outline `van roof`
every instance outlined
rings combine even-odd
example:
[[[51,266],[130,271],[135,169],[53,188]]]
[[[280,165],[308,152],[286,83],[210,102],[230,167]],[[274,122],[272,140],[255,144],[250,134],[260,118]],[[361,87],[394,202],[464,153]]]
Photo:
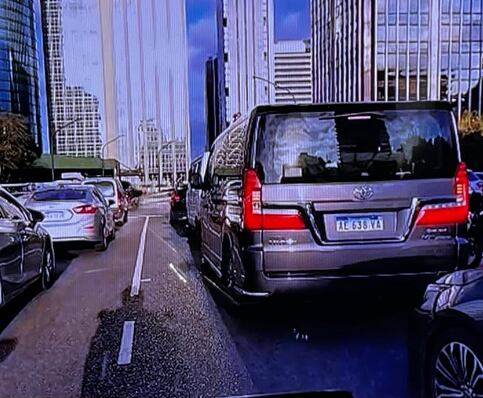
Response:
[[[417,101],[399,102],[391,101],[389,102],[362,102],[342,103],[298,104],[270,105],[261,105],[254,108],[251,114],[259,114],[281,112],[328,112],[333,111],[337,112],[341,111],[346,112],[361,112],[374,111],[397,110],[411,110],[426,109],[430,110],[434,109],[452,111],[452,105],[446,101]]]

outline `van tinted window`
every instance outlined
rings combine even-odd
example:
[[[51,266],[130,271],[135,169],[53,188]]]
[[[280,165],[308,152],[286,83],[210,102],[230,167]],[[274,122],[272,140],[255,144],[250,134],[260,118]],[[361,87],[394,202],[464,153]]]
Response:
[[[451,113],[447,111],[437,110],[390,110],[365,113],[342,113],[327,112],[271,114],[261,116],[258,133],[256,161],[257,171],[265,183],[289,183],[342,182],[453,177],[458,159]]]
[[[247,143],[247,125],[246,121],[232,127],[222,136],[215,143],[213,151],[212,160],[210,160],[210,173],[212,169],[212,173],[221,176],[234,176],[242,173],[244,165]]]

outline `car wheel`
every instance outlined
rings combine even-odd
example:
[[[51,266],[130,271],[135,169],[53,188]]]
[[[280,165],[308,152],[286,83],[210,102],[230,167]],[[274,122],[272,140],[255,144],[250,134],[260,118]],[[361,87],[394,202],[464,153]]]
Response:
[[[5,298],[3,290],[2,282],[0,278],[0,309],[4,304],[5,306]]]
[[[127,209],[124,213],[123,219],[122,223],[125,224],[128,222],[128,212]]]
[[[105,228],[103,228],[103,231],[102,238],[101,242],[96,245],[96,250],[99,251],[106,251],[109,245],[109,240],[108,235],[106,232]]]
[[[42,266],[41,279],[41,286],[43,291],[51,287],[54,281],[55,267],[56,269],[55,262],[55,257],[53,252],[50,247],[46,249]]]
[[[115,226],[113,226],[110,236],[110,240],[113,241],[116,239],[116,230]]]
[[[435,343],[432,350],[429,363],[429,384],[428,389],[430,393],[428,396],[434,398],[441,398],[450,396],[471,398],[483,396],[483,352],[481,342],[466,329],[460,328],[452,328],[439,337]]]

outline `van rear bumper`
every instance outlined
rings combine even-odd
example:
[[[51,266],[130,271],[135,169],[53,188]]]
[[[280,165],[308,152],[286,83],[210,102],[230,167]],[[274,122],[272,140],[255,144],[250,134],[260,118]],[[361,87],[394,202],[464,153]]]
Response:
[[[439,277],[453,271],[466,268],[467,248],[467,240],[458,238],[453,246],[453,255],[441,258],[437,256],[422,256],[390,258],[351,264],[337,269],[324,269],[295,272],[291,271],[283,272],[266,272],[264,265],[264,256],[262,251],[254,250],[246,250],[244,259],[246,276],[243,288],[235,289],[240,296],[251,297],[267,297],[283,295],[295,295],[299,296],[335,292],[346,289],[369,290],[374,293],[375,289],[382,291],[398,288],[416,290],[422,289]],[[287,257],[292,257],[295,270],[301,257],[295,253],[287,253]]]
[[[262,272],[258,272],[251,276],[251,282],[242,289],[238,288],[235,289],[240,296],[256,298],[287,296],[296,296],[300,297],[334,293],[345,291],[352,291],[356,290],[360,293],[367,291],[373,293],[376,291],[390,291],[396,289],[404,289],[416,293],[422,290],[429,284],[448,272],[449,271],[392,274],[388,275],[381,274],[375,275],[326,276],[314,275],[307,274],[303,276],[268,276]]]

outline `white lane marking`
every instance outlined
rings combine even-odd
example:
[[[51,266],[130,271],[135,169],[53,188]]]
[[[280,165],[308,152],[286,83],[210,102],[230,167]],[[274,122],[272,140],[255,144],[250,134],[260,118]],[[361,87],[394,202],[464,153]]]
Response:
[[[145,279],[141,279],[141,283],[148,283],[152,281],[151,278],[143,278]]]
[[[109,271],[109,269],[107,268],[101,268],[103,269],[99,269],[87,270],[83,272],[87,274],[102,272]]]
[[[104,352],[103,354],[103,358],[101,368],[101,372],[100,379],[101,381],[105,379],[107,370],[108,354],[108,352]]]
[[[140,240],[138,252],[134,271],[130,295],[131,297],[135,296],[139,294],[141,277],[144,258],[145,246],[146,238],[150,217],[148,216],[145,221]]]
[[[171,263],[170,262],[169,267],[170,269],[175,272],[175,273],[182,282],[186,284],[187,283],[187,279],[186,278],[181,271],[180,271]]]
[[[168,216],[160,215],[153,215],[149,214],[147,215],[130,215],[129,218],[132,219],[142,219],[146,218],[146,217],[159,219],[160,218],[168,218]]]
[[[133,342],[134,334],[134,327],[135,321],[125,321],[123,326],[123,330],[121,339],[121,343],[118,358],[118,362],[117,360],[118,365],[126,365],[131,363],[132,351]]]
[[[161,238],[162,242],[166,244],[174,253],[179,254],[177,250],[167,241],[163,238]]]

